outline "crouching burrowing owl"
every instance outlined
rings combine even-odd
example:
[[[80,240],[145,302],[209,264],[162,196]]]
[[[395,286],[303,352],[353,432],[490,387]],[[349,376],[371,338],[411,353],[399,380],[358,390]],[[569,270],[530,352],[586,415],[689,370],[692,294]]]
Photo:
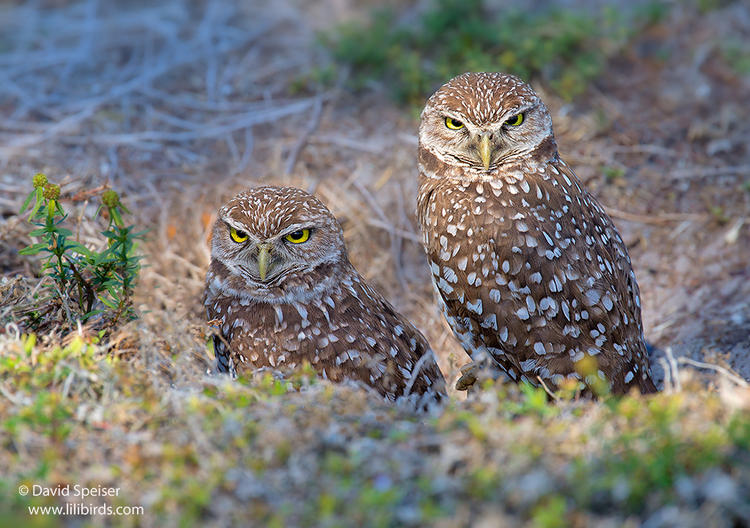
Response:
[[[260,367],[291,368],[307,360],[322,377],[333,381],[354,380],[372,387],[389,400],[405,399],[421,404],[440,398],[444,393],[444,381],[427,340],[378,293],[367,285],[348,260],[342,230],[334,217],[322,202],[300,189],[263,186],[239,194],[221,208],[213,229],[211,259],[206,281],[205,303],[209,320],[219,320],[220,335],[214,339],[218,371],[231,373]]]
[[[421,116],[419,135],[419,180],[418,215],[435,287],[449,324],[473,360],[490,357],[511,379],[556,387],[567,378],[579,380],[581,370],[589,387],[597,376],[619,394],[635,386],[643,392],[654,392],[642,329],[639,292],[626,247],[609,217],[558,155],[549,110],[529,86],[514,76],[497,73],[466,73],[451,80],[430,97]]]

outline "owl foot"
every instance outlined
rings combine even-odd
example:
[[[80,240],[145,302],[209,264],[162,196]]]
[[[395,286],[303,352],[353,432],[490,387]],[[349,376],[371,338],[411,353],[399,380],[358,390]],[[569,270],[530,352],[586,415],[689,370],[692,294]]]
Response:
[[[472,362],[465,365],[460,368],[461,376],[456,382],[455,386],[456,390],[467,391],[477,382],[479,368],[477,364]]]

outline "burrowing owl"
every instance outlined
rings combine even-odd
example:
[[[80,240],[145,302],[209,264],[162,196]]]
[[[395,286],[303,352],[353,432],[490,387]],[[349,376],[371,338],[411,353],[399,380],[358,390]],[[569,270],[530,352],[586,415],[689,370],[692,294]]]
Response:
[[[258,367],[291,368],[306,360],[325,378],[335,381],[347,379],[364,382],[392,401],[403,397],[420,402],[425,394],[429,399],[444,394],[444,380],[426,339],[381,296],[362,279],[348,259],[340,225],[322,202],[297,188],[262,186],[239,194],[221,208],[213,229],[211,259],[206,281],[205,303],[209,320],[219,320],[221,336],[214,339],[218,371],[235,373]]]
[[[418,215],[435,287],[449,325],[473,359],[489,357],[512,379],[558,386],[566,378],[579,379],[582,368],[590,386],[595,375],[606,381],[617,394],[636,386],[643,392],[654,392],[642,329],[639,292],[627,250],[612,221],[594,197],[588,193],[565,162],[559,157],[548,110],[529,85],[514,76],[497,73],[466,73],[451,80],[430,97],[421,116],[419,135],[419,180]]]

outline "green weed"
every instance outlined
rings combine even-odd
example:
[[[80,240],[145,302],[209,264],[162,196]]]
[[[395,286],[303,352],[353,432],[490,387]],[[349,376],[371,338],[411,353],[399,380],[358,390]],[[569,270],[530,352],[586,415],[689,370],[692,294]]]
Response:
[[[49,297],[58,300],[65,308],[70,323],[85,322],[94,316],[105,311],[111,311],[115,322],[121,318],[135,318],[131,298],[140,267],[141,256],[136,254],[137,242],[146,232],[136,232],[133,226],[125,226],[122,216],[128,212],[113,189],[104,191],[101,196],[102,203],[95,215],[106,210],[108,214],[108,227],[101,233],[104,239],[100,249],[91,249],[74,239],[72,231],[64,226],[68,217],[61,204],[59,185],[49,182],[45,174],[37,174],[33,179],[33,189],[26,199],[21,209],[21,214],[30,208],[28,221],[36,227],[28,234],[41,240],[24,248],[19,253],[23,255],[47,255],[42,261],[42,274],[52,279],[52,285],[48,289]],[[41,319],[32,312],[31,319]]]
[[[375,11],[368,24],[354,23],[344,25],[321,38],[330,49],[336,61],[350,70],[350,84],[355,89],[361,89],[376,81],[387,85],[399,101],[421,107],[426,96],[449,78],[467,71],[502,71],[512,73],[528,80],[541,80],[565,99],[570,100],[583,93],[591,82],[601,75],[609,58],[620,52],[633,36],[648,26],[660,22],[669,8],[662,2],[652,2],[641,8],[624,13],[612,7],[604,7],[598,11],[586,12],[552,7],[545,9],[530,8],[496,9],[483,0],[434,0],[416,20],[401,21],[393,11]]]
[[[586,483],[578,491],[578,500],[584,504],[604,500],[617,502],[626,510],[634,513],[640,511],[648,497],[660,496],[662,501],[673,499],[674,486],[679,477],[699,474],[713,467],[723,467],[731,464],[731,443],[742,444],[743,429],[747,420],[733,419],[728,428],[719,424],[708,424],[700,430],[685,436],[683,423],[687,420],[687,412],[679,396],[663,396],[646,401],[627,397],[618,400],[612,399],[610,421],[626,418],[626,426],[621,429],[618,435],[606,443],[602,458],[592,463],[584,462],[583,457],[577,461],[576,479]]]
[[[531,526],[538,528],[564,528],[569,526],[569,522],[566,518],[567,512],[567,506],[565,498],[559,495],[552,495],[544,499],[534,509],[531,515]]]
[[[746,43],[736,40],[732,40],[722,44],[720,48],[722,56],[726,62],[734,72],[741,76],[750,76],[750,50]]]

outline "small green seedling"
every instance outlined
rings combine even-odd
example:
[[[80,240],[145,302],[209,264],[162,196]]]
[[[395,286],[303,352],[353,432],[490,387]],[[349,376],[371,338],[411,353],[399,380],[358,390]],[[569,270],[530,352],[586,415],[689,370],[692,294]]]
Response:
[[[146,231],[136,232],[133,226],[125,226],[122,215],[129,212],[122,204],[117,193],[110,189],[101,194],[102,203],[95,215],[106,209],[108,216],[108,228],[101,233],[105,239],[100,250],[90,249],[72,237],[72,231],[63,226],[68,217],[60,202],[60,186],[49,182],[45,174],[37,174],[33,179],[33,189],[26,199],[21,209],[21,213],[31,208],[28,220],[36,227],[28,234],[41,240],[24,248],[19,253],[23,255],[47,254],[42,263],[41,273],[52,279],[51,297],[58,299],[65,306],[71,323],[77,320],[83,322],[110,309],[114,322],[122,318],[135,318],[132,306],[132,296],[142,257],[136,254],[137,242]]]

